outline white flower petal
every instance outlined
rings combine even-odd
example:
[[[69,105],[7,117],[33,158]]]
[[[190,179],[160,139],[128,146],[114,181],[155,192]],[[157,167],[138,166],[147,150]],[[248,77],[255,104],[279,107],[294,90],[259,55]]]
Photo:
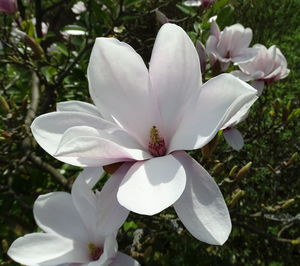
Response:
[[[217,25],[216,20],[217,18],[213,19],[212,19],[211,23],[210,30],[211,35],[215,36],[218,39],[220,35],[221,32],[220,31],[218,24]]]
[[[244,140],[242,135],[241,135],[240,131],[235,128],[228,128],[223,131],[223,134],[226,141],[233,149],[238,151],[241,150],[244,144]]]
[[[174,207],[180,219],[187,229],[193,236],[202,241],[210,244],[221,245],[227,240],[231,230],[231,222],[228,210],[225,202],[218,186],[210,175],[206,171],[206,170],[187,154],[183,152],[176,152],[174,155],[183,165],[187,174],[187,182],[185,190],[179,199],[174,203]]]
[[[113,124],[98,117],[84,113],[70,112],[65,111],[63,112],[55,112],[42,115],[36,118],[32,123],[31,128],[33,135],[35,139],[42,148],[51,155],[53,156],[57,149],[63,135],[65,131],[75,126],[88,126],[102,130],[116,128],[116,125]],[[90,164],[95,165],[99,165],[97,159],[91,158],[79,162],[77,157],[60,157],[59,160],[73,165],[80,166],[85,166]]]
[[[180,196],[185,186],[186,179],[185,172],[181,164],[171,155],[169,155],[162,157],[158,157],[142,162],[135,163],[129,170],[125,176],[120,186],[117,196],[119,203],[128,209],[139,214],[152,215],[158,213],[173,204]]]
[[[261,96],[262,93],[264,88],[265,82],[261,80],[256,80],[251,82],[251,86],[253,86],[257,91],[257,96]]]
[[[114,257],[110,266],[140,266],[140,264],[135,260],[131,257],[121,252],[117,252],[116,256]]]
[[[252,80],[252,79],[251,75],[250,75],[238,70],[236,70],[229,73],[236,77],[242,80],[247,82],[248,81]]]
[[[167,139],[172,136],[177,126],[179,119],[181,119],[182,109],[185,108],[185,104],[188,99],[194,95],[201,85],[201,73],[198,55],[193,43],[182,28],[174,24],[167,23],[162,26],[157,36],[152,53],[149,70],[152,88],[157,97],[160,111],[163,123],[163,131]]]
[[[65,192],[53,192],[38,197],[34,204],[33,212],[37,225],[43,230],[48,233],[58,234],[58,235],[79,241],[88,242],[87,230],[86,230],[79,214],[73,203],[72,198],[70,194]]]
[[[245,63],[255,59],[255,57],[257,54],[257,50],[253,48],[246,48],[242,50],[241,50],[233,56],[232,55],[231,59],[235,64]]]
[[[234,117],[235,120],[239,119],[241,115],[244,115],[244,108],[245,104],[248,110],[252,103],[257,99],[256,92],[250,85],[229,74],[222,74],[210,80],[204,84],[199,92],[199,95],[194,97],[194,101],[191,102],[189,112],[186,113],[179,126],[172,140],[169,148],[169,152],[176,150],[190,150],[202,147],[209,142],[222,127],[224,125]]]
[[[104,238],[98,239],[97,238],[98,235],[96,234],[97,230],[98,215],[97,208],[97,199],[95,193],[91,190],[93,186],[92,185],[96,184],[100,180],[100,175],[104,171],[100,168],[85,168],[81,173],[76,179],[72,187],[71,197],[73,201],[75,207],[77,211],[81,218],[82,223],[85,225],[87,237],[89,240],[95,242],[95,238],[99,241],[104,241]]]
[[[61,102],[57,103],[57,111],[60,112],[77,112],[84,113],[92,115],[99,117],[102,117],[96,106],[85,102],[77,101],[64,101],[66,102]]]
[[[124,163],[108,180],[103,187],[100,193],[101,194],[97,194],[97,211],[98,215],[97,224],[97,232],[102,235],[108,235],[118,231],[118,230],[125,221],[129,215],[129,211],[119,204],[117,197],[117,193],[120,185],[129,168],[132,166],[132,163]]]
[[[246,48],[250,45],[253,35],[252,30],[249,28],[245,28],[240,24],[236,24],[231,26],[233,33],[231,41],[232,44],[231,49],[231,55],[233,56],[240,51]]]
[[[8,255],[14,260],[19,263],[27,265],[33,265],[50,266],[57,265],[65,263],[84,263],[89,261],[87,246],[79,242],[75,241],[55,235],[46,233],[35,233],[31,234],[28,234],[15,240],[11,246],[8,251]]]
[[[55,154],[56,157],[67,156],[82,158],[92,158],[100,160],[96,165],[87,165],[90,166],[105,165],[121,161],[136,160],[144,160],[152,157],[148,152],[144,151],[142,147],[131,137],[123,130],[116,130],[108,133],[105,131],[96,129],[91,127],[80,126],[78,127],[73,127],[66,131],[63,136]]]
[[[113,38],[97,38],[91,54],[88,69],[89,89],[93,100],[103,116],[107,119],[111,117],[140,142],[144,147],[148,147],[148,139],[149,131],[152,126],[157,124],[154,108],[153,98],[150,94],[149,85],[149,76],[148,71],[141,57],[134,51],[132,47]]]
[[[93,188],[102,176],[104,172],[103,168],[97,167],[90,167],[83,169],[83,170],[77,178],[84,180],[84,181],[88,186],[91,190]]]

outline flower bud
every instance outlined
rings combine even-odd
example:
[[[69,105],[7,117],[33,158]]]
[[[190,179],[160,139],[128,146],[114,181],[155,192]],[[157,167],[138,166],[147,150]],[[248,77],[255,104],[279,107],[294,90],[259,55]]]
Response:
[[[5,112],[9,112],[10,108],[7,102],[4,97],[0,95],[0,105],[1,109]]]
[[[238,188],[239,189],[236,189],[233,193],[232,199],[231,200],[228,205],[231,207],[235,205],[246,193],[245,191]]]
[[[249,162],[249,163],[242,167],[238,172],[235,177],[235,179],[237,179],[238,180],[247,175],[250,170],[251,166],[252,166],[252,162]]]
[[[285,208],[287,208],[293,204],[294,204],[295,200],[296,199],[290,199],[286,201],[279,207],[284,209]]]
[[[156,15],[156,19],[158,23],[162,25],[169,22],[169,20],[166,15],[157,9],[156,9],[155,13]]]

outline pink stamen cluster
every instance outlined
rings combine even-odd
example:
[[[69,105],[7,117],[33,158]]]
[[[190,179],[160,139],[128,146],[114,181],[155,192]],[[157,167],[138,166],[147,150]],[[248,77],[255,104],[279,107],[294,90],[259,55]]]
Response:
[[[154,126],[153,126],[150,131],[150,139],[149,143],[148,148],[149,151],[152,156],[157,157],[164,156],[166,153],[166,148],[165,144],[164,139],[159,136],[159,132],[157,128]]]

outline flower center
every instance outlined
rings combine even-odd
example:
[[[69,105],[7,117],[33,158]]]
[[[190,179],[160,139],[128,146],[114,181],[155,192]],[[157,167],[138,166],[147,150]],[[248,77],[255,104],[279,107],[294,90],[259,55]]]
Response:
[[[92,261],[95,261],[99,259],[103,252],[103,248],[99,247],[98,247],[92,243],[89,243],[88,246],[90,253],[90,257]]]
[[[158,129],[157,130],[156,126],[153,126],[150,130],[150,138],[149,142],[148,149],[151,155],[155,157],[164,156],[166,153],[166,148],[165,144],[164,139],[160,137]]]

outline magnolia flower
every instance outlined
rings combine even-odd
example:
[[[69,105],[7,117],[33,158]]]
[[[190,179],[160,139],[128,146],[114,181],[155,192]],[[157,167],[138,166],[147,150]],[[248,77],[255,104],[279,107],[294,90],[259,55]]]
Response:
[[[8,255],[14,260],[22,264],[29,265],[49,266],[50,265],[75,265],[102,266],[106,265],[117,266],[138,266],[139,264],[132,258],[120,252],[117,252],[117,243],[115,237],[118,229],[126,219],[128,215],[128,211],[118,204],[116,197],[117,187],[121,181],[117,174],[106,183],[101,192],[94,193],[91,189],[99,180],[101,173],[100,168],[86,168],[79,176],[73,185],[71,194],[64,192],[55,192],[39,196],[35,202],[33,212],[37,225],[45,232],[41,232],[28,234],[14,241],[8,251]]]
[[[11,13],[15,13],[18,9],[17,0],[1,0],[0,3],[0,12]]]
[[[258,91],[258,95],[261,95],[265,83],[269,84],[274,81],[287,77],[290,71],[287,67],[287,63],[286,59],[279,49],[274,45],[268,49],[263,45],[257,44],[252,47],[257,49],[258,53],[254,60],[250,62],[246,63],[241,63],[238,65],[241,71],[233,71],[232,74],[236,76],[245,81],[255,81],[251,83]]]
[[[256,49],[248,47],[252,39],[252,30],[249,28],[245,28],[240,24],[235,24],[231,26],[227,27],[221,32],[215,20],[213,20],[210,27],[211,34],[208,39],[206,43],[206,47],[207,51],[210,55],[211,63],[212,66],[218,61],[220,64],[222,70],[226,70],[231,62],[233,62],[236,64],[247,62],[253,59],[257,53]]]
[[[195,1],[192,0],[188,1],[184,1],[183,4],[187,6],[203,6],[201,7],[207,8],[211,7],[216,1],[217,0],[201,0]]]
[[[90,59],[88,69],[89,90],[95,105],[76,101],[65,102],[57,104],[57,111],[37,117],[32,124],[32,132],[38,143],[50,154],[63,162],[79,166],[103,166],[124,161],[127,168],[121,169],[123,178],[118,190],[117,196],[119,203],[129,210],[142,214],[151,215],[158,213],[173,204],[178,215],[189,231],[197,238],[210,244],[221,244],[225,242],[231,230],[230,217],[222,195],[216,183],[202,167],[183,150],[199,149],[208,143],[227,122],[239,116],[239,112],[245,105],[250,106],[256,99],[255,90],[248,84],[229,74],[223,74],[202,84],[199,59],[195,48],[188,36],[180,27],[167,23],[161,27],[155,42],[148,71],[141,57],[128,45],[113,38],[97,38]]]

